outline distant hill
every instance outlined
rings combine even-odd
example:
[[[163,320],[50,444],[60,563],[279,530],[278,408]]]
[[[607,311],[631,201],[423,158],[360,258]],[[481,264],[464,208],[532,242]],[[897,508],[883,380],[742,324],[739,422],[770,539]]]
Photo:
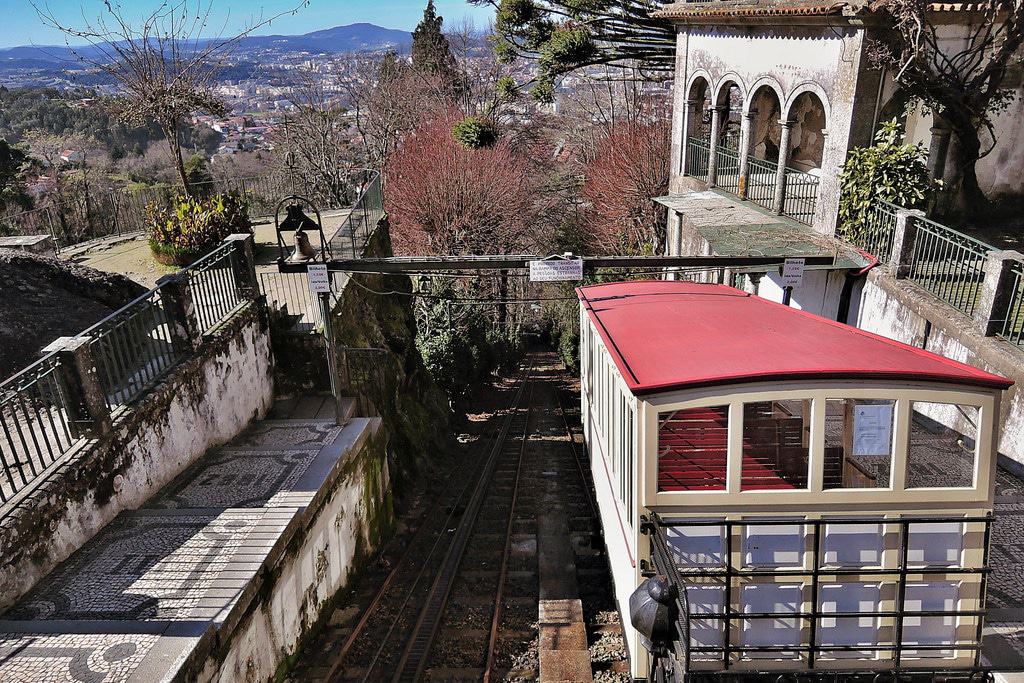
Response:
[[[340,53],[378,50],[391,48],[400,51],[407,49],[411,44],[411,33],[366,23],[357,23],[315,31],[301,35],[250,36],[240,40],[237,51],[242,55],[252,51],[279,50],[283,52],[307,51],[321,53]],[[65,46],[20,46],[0,50],[0,72],[29,68],[66,67],[73,58],[71,50]],[[95,48],[84,47],[80,50],[89,57],[96,53]]]

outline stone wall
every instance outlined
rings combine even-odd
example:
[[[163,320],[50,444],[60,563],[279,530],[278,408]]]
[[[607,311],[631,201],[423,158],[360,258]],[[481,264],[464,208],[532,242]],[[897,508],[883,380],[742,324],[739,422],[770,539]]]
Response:
[[[972,319],[904,280],[896,280],[882,268],[876,268],[869,273],[861,298],[857,322],[858,327],[1012,379],[1017,383],[1004,393],[1000,413],[1001,431],[998,448],[1003,465],[1024,471],[1024,366],[1024,352],[1001,339],[981,335]]]
[[[197,649],[176,677],[176,681],[259,682],[278,679],[296,658],[302,640],[314,638],[330,614],[337,595],[348,583],[351,577],[389,535],[395,518],[385,454],[386,442],[379,418],[353,420],[344,434],[352,435],[342,447],[342,456],[315,495],[313,502],[298,514],[283,535],[279,537],[254,582],[248,586],[217,633],[216,642]]]
[[[268,324],[262,306],[250,305],[227,322],[214,336],[208,337],[191,358],[170,371],[166,378],[114,421],[112,432],[64,456],[62,463],[25,494],[13,510],[0,521],[0,610],[9,606],[122,511],[139,506],[210,448],[227,442],[268,410],[273,398],[272,365]]]

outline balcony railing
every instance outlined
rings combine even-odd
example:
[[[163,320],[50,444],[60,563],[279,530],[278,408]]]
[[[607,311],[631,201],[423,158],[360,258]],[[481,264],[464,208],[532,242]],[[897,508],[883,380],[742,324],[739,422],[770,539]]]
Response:
[[[692,137],[687,140],[686,174],[708,183],[709,175],[710,146],[707,141]]]
[[[819,184],[819,178],[814,175],[793,169],[787,168],[785,188],[783,203],[783,214],[808,225],[813,223]]]
[[[734,194],[739,193],[740,164],[740,160],[738,152],[723,145],[716,147],[716,185],[721,188]]]
[[[357,258],[360,250],[383,215],[383,198],[380,172],[366,169],[363,174],[358,195],[349,214],[335,233],[329,239],[329,246],[332,256],[339,259],[348,249],[352,258]]]
[[[747,199],[768,210],[773,210],[778,163],[751,157],[748,160],[747,179]]]
[[[898,206],[880,199],[875,199],[867,213],[864,224],[859,234],[849,236],[850,241],[876,258],[881,262],[888,262],[892,255],[894,237],[896,226]]]
[[[953,229],[926,218],[916,218],[917,226],[907,278],[968,315],[974,312],[981,286],[985,276],[984,267],[987,254],[993,250],[991,246]]]

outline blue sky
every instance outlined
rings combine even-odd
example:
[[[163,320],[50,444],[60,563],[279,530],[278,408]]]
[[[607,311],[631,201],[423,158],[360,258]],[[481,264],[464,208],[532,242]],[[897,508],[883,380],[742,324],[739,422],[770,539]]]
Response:
[[[384,27],[411,30],[421,17],[426,0],[310,0],[310,5],[301,9],[293,16],[281,17],[257,33],[297,34],[340,25],[362,22],[373,23]],[[0,0],[0,5],[6,10],[0,26],[0,48],[22,45],[64,44],[63,34],[42,25],[28,0]],[[258,16],[271,16],[296,6],[301,0],[212,0],[213,12],[219,18],[214,24],[219,28],[227,18],[229,27],[240,27]],[[104,10],[102,0],[49,0],[48,5],[57,18],[71,25],[81,25],[83,16],[92,20]],[[468,15],[480,29],[485,27],[492,13],[489,9],[471,6],[463,0],[435,0],[435,4],[448,25],[455,25]],[[159,0],[121,0],[122,6],[140,10],[157,6]],[[38,0],[41,6],[45,0]]]

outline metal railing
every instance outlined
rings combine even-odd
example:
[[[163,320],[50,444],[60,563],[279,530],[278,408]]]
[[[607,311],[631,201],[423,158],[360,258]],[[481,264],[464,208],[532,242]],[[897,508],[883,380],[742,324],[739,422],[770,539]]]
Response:
[[[923,653],[935,653],[932,657],[945,657],[951,651],[973,652],[970,664],[949,667],[945,660],[942,670],[975,670],[981,667],[981,648],[992,517],[887,517],[781,518],[666,521],[655,514],[641,525],[643,532],[650,535],[653,569],[679,587],[676,658],[682,674],[690,671],[695,654],[702,661],[718,659],[725,670],[740,658],[753,654],[772,655],[792,663],[792,670],[813,671],[818,657],[852,652],[877,662],[874,670],[915,670],[903,660],[908,651],[920,658]],[[824,527],[829,525],[877,527],[885,536],[895,527],[897,553],[893,566],[847,566],[825,559]],[[772,527],[798,527],[810,562],[788,567],[735,566],[735,530]],[[960,524],[963,534],[976,533],[981,556],[979,565],[935,565],[911,561],[910,540],[914,525]],[[856,581],[861,577],[895,585],[895,609],[848,612],[821,609],[821,577],[834,581]],[[971,578],[977,586],[976,609],[951,609],[929,610],[911,607],[907,591],[908,577],[955,576],[962,588]],[[723,538],[720,559],[682,567],[665,534],[668,527],[721,528]],[[797,605],[782,611],[757,612],[734,608],[740,601],[743,582],[770,582],[783,577],[803,585]],[[820,636],[822,620],[861,619],[867,617],[891,620],[890,638],[849,644],[825,643]],[[799,643],[763,645],[731,642],[735,626],[753,621],[802,624],[798,632],[807,634]],[[965,639],[959,628],[951,630],[949,642],[905,642],[907,620],[929,618],[967,620],[971,637]],[[722,610],[693,609],[688,587],[722,586]],[[703,645],[693,641],[693,622],[720,624],[721,645]],[[925,664],[915,667],[924,670],[935,668]],[[826,670],[835,666],[835,661],[829,661]],[[810,600],[803,594],[809,588]],[[809,602],[810,611],[801,607]]]
[[[75,446],[96,425],[83,396],[82,379],[59,352],[51,353],[0,384],[0,503],[4,503]],[[143,395],[169,371],[192,354],[193,348],[185,330],[176,329],[177,318],[170,308],[177,305],[164,282],[78,334],[75,340],[85,340],[94,370],[96,392],[102,395],[107,415],[113,415]],[[244,253],[238,246],[242,242],[227,242],[182,272],[191,291],[196,328],[205,335],[230,316],[247,298],[237,279]],[[77,424],[75,415],[87,425]]]
[[[383,198],[380,172],[365,169],[360,184],[360,192],[351,209],[350,213],[328,241],[331,254],[336,259],[350,249],[351,258],[358,257],[360,250],[383,215]]]
[[[56,353],[51,353],[0,384],[0,499],[0,503],[5,503],[37,477],[49,466],[66,453],[76,441],[70,410],[67,404],[68,396],[61,373],[61,361]]]
[[[868,252],[881,262],[888,262],[892,256],[897,216],[897,211],[901,208],[882,199],[874,199],[865,216],[865,221],[860,233],[849,237],[849,241]]]
[[[740,159],[737,151],[722,144],[716,147],[716,185],[724,190],[728,191],[735,194],[739,192],[740,164]]]
[[[161,289],[155,288],[78,335],[90,339],[100,383],[108,409],[113,410],[135,400],[157,381],[185,355],[186,350],[176,346],[171,333],[169,316]]]
[[[803,223],[809,225],[813,224],[819,185],[819,178],[811,174],[786,167],[785,191],[783,197],[783,214]]]
[[[985,275],[984,268],[986,257],[993,247],[969,236],[926,218],[915,218],[916,230],[907,278],[968,315],[973,314]]]
[[[1006,316],[1001,329],[997,334],[1008,341],[1018,345],[1024,345],[1024,263],[1014,262],[1009,268],[1009,278],[1008,282],[1009,294]]]
[[[274,272],[258,272],[259,286],[269,308],[294,319],[291,329],[300,332],[312,331],[323,325],[323,318],[318,295],[310,291],[306,274],[299,272]],[[341,293],[348,274],[337,271],[330,271],[332,293]]]
[[[225,319],[246,300],[241,293],[237,276],[241,264],[237,263],[240,254],[230,243],[221,246],[184,270],[188,273],[196,315],[201,333],[207,334]]]
[[[147,229],[146,210],[149,205],[169,207],[180,191],[179,184],[157,184],[99,191],[86,202],[80,195],[60,201],[49,200],[49,205],[28,211],[0,215],[0,225],[17,234],[50,234],[58,251],[97,238],[134,234]],[[298,193],[310,198],[322,209],[338,209],[348,207],[359,183],[358,179],[348,187],[334,190],[314,187],[301,176],[279,172],[256,176],[225,178],[190,184],[190,192],[200,197],[232,192],[242,195],[248,203],[250,216],[270,216],[281,197]]]
[[[764,208],[770,210],[774,208],[774,203],[776,180],[778,169],[778,163],[749,156],[747,172],[747,199]]]
[[[687,141],[686,170],[686,174],[694,177],[707,183],[709,176],[710,146],[708,141],[690,137]]]

